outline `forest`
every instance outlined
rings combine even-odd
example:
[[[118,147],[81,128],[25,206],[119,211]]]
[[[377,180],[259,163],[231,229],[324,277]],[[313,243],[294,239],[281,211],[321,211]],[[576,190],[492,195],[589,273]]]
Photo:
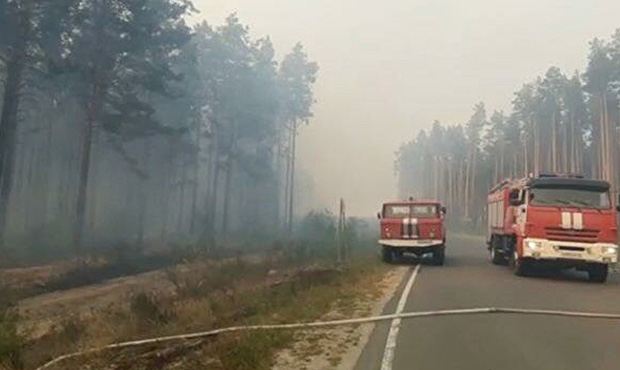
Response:
[[[489,111],[483,102],[475,104],[472,116],[463,124],[445,124],[435,121],[430,129],[420,131],[414,139],[402,145],[398,152],[395,165],[398,176],[400,197],[419,196],[438,198],[447,204],[453,221],[460,220],[464,224],[481,226],[488,190],[503,179],[550,173],[580,174],[592,178],[603,179],[612,183],[613,195],[617,195],[620,182],[620,63],[620,28],[608,39],[595,39],[591,41],[585,72],[566,73],[556,67],[550,67],[545,74],[526,83],[514,94],[511,111]]]
[[[311,117],[318,68],[299,43],[279,60],[269,37],[255,38],[234,13],[221,25],[191,24],[188,19],[196,10],[190,0],[0,0],[0,247],[5,257],[25,255],[42,257],[81,252],[104,244],[125,243],[139,246],[145,243],[190,242],[208,247],[228,240],[285,234],[292,230],[296,195],[296,136]]]

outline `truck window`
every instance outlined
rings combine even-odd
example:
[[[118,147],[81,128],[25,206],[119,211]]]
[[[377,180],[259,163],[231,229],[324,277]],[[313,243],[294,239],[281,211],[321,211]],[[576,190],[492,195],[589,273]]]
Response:
[[[609,209],[611,205],[609,194],[605,192],[593,190],[581,189],[544,188],[534,188],[530,190],[530,204],[544,206],[548,205],[553,206],[565,206],[585,208],[605,209]]]
[[[384,218],[405,218],[414,217],[418,218],[431,217],[437,217],[438,213],[438,209],[437,205],[388,205],[384,207]]]

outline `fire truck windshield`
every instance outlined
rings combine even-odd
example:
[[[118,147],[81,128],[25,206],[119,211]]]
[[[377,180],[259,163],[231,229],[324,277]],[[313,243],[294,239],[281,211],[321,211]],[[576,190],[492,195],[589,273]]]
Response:
[[[587,189],[545,188],[535,188],[530,190],[530,203],[535,206],[537,205],[544,206],[566,206],[584,208],[609,209],[611,206],[610,198],[608,192]]]
[[[384,209],[384,218],[398,218],[421,217],[437,217],[438,213],[437,205],[429,204],[431,205],[386,205]]]

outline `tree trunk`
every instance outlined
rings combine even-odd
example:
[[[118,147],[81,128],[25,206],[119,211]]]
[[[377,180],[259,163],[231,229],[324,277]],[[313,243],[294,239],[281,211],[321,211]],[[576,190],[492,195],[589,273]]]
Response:
[[[47,121],[47,128],[45,146],[45,158],[43,158],[43,168],[47,170],[43,171],[43,179],[42,186],[43,196],[41,208],[41,218],[45,224],[47,224],[49,209],[49,204],[51,191],[50,186],[50,181],[53,162],[53,153],[52,149],[53,141],[53,133],[52,120],[48,118]]]
[[[563,130],[561,131],[563,132],[562,139],[562,159],[561,164],[562,162],[562,168],[563,172],[572,172],[569,168],[568,149],[569,124],[565,123],[562,126]]]
[[[494,168],[493,181],[495,182],[499,182],[499,158],[495,157],[494,162]]]
[[[540,139],[540,135],[539,128],[537,123],[534,123],[534,175],[537,176],[540,174],[541,170],[541,160]]]
[[[453,210],[455,209],[454,204],[454,197],[453,186],[454,182],[453,175],[453,165],[450,160],[448,164],[448,203],[449,207]]]
[[[282,190],[283,186],[282,181],[282,157],[283,153],[282,148],[282,140],[280,131],[279,129],[277,136],[276,143],[277,141],[277,149],[274,162],[275,172],[275,188],[277,189],[277,193],[276,197],[277,203],[274,209],[274,225],[280,228],[282,224]]]
[[[291,175],[292,147],[292,130],[289,130],[288,135],[288,145],[286,155],[286,163],[284,183],[284,198],[283,205],[284,209],[283,216],[284,221],[283,226],[284,226],[284,230],[288,230],[289,216],[288,218],[289,204],[290,181]]]
[[[605,163],[605,180],[609,181],[614,189],[613,162],[613,151],[611,137],[612,134],[611,129],[610,119],[608,111],[608,106],[607,99],[606,96],[603,100],[604,131],[604,139],[605,149],[604,153]]]
[[[198,192],[198,187],[200,171],[200,156],[201,150],[200,129],[196,136],[196,155],[194,159],[193,178],[192,188],[191,193],[191,202],[190,235],[195,236],[196,229],[196,225]]]
[[[575,123],[574,112],[571,111],[569,120],[570,132],[570,138],[569,153],[570,151],[569,160],[569,171],[572,173],[577,173],[578,171],[577,167],[576,144],[576,136],[577,134],[575,128]],[[567,136],[567,142],[569,141]]]
[[[473,156],[471,148],[468,158],[465,172],[464,185],[465,186],[464,193],[464,218],[467,219],[469,218],[469,213],[470,191],[470,177],[472,158]]]
[[[462,191],[466,189],[466,178],[465,171],[464,171],[466,167],[462,161],[461,159],[460,163],[458,177],[457,185],[459,188],[459,193],[461,194],[465,193]],[[467,197],[466,192],[464,197],[460,197],[458,198],[463,200],[459,203],[459,215],[463,215],[464,209],[465,201]]]
[[[472,170],[471,181],[471,189],[470,204],[476,201],[475,197],[476,191],[475,192],[476,186],[476,180],[477,156],[477,152],[475,148],[474,147],[473,156]],[[468,205],[468,209],[469,207],[471,205]],[[470,217],[472,216],[471,214]]]
[[[215,242],[215,222],[217,207],[217,199],[220,169],[219,162],[219,148],[217,131],[214,131],[209,144],[208,175],[204,209],[205,218],[203,231],[200,238],[202,242],[211,245]]]
[[[8,64],[5,84],[4,88],[3,107],[2,114],[0,120],[0,249],[4,244],[5,230],[8,216],[7,212],[13,183],[13,176],[16,142],[16,134],[18,122],[18,115],[25,60],[26,56],[25,51],[21,52],[15,51],[15,57]]]
[[[529,159],[528,150],[530,142],[529,143],[528,136],[525,136],[525,138],[523,141],[523,155],[524,169],[524,173],[523,171],[524,176],[528,176],[529,172]],[[516,172],[516,167],[515,170]]]
[[[146,209],[148,204],[147,200],[149,192],[147,188],[148,182],[146,178],[140,176],[139,180],[140,186],[139,199],[138,220],[137,243],[141,248],[144,244],[145,239],[146,221]],[[147,173],[150,159],[150,144],[149,139],[146,139],[144,143],[142,162],[143,167]]]
[[[557,165],[557,138],[556,115],[556,111],[554,110],[552,114],[552,122],[551,145],[551,162],[552,172],[557,173],[558,170]]]
[[[288,211],[288,232],[290,236],[292,234],[293,226],[294,202],[295,174],[296,148],[297,122],[293,122],[292,133],[291,161],[290,176],[290,185]]]
[[[76,252],[80,253],[82,247],[85,216],[86,204],[86,198],[88,187],[91,158],[91,153],[94,127],[99,115],[100,100],[102,96],[102,91],[101,87],[95,84],[91,98],[86,110],[86,120],[81,144],[80,161],[79,178],[78,193],[77,197],[73,239],[73,244]]]
[[[24,1],[16,16],[18,20],[18,32],[16,44],[12,45],[6,68],[2,113],[0,117],[0,247],[3,249],[8,207],[12,188],[16,143],[16,134],[18,123],[18,117],[24,74],[28,56],[28,43],[32,35],[32,25],[31,21],[33,9],[33,1]]]
[[[180,181],[179,201],[177,213],[177,233],[181,234],[183,232],[185,217],[184,218],[185,210],[186,187],[187,179],[186,168],[185,155],[181,155],[181,159],[180,172],[181,172]]]
[[[603,93],[598,98],[599,111],[598,144],[596,153],[598,162],[597,169],[598,170],[597,177],[603,180],[605,176],[604,171],[605,173],[604,152],[605,152],[604,145],[604,118]]]
[[[502,144],[502,146],[500,146],[500,155],[499,174],[499,180],[501,181],[505,176],[505,148]]]
[[[226,173],[223,204],[222,223],[222,234],[224,237],[228,237],[229,221],[229,212],[231,191],[233,170],[233,159],[230,153],[229,153],[227,161],[227,169]]]

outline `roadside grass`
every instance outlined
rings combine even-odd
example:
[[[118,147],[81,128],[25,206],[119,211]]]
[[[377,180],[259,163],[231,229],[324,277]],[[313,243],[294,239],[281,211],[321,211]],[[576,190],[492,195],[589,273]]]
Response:
[[[18,292],[14,289],[5,286],[0,283],[0,370],[9,369],[21,369],[23,365],[22,360],[23,337],[18,333],[18,316],[15,309],[15,304],[18,298]]]
[[[17,317],[11,308],[6,307],[4,308],[0,308],[0,369],[20,369],[23,367],[22,358],[22,350],[23,340],[17,331]]]
[[[294,266],[284,258],[266,258],[250,262],[242,259],[232,259],[219,264],[199,263],[182,265],[166,270],[165,278],[174,288],[171,293],[136,292],[122,305],[91,313],[88,317],[71,317],[46,336],[27,344],[23,358],[27,358],[29,368],[65,353],[119,341],[205,330],[235,325],[265,324],[313,321],[333,311],[343,316],[352,311],[356,301],[362,294],[373,294],[373,282],[378,282],[387,269],[373,254],[365,253],[355,256],[348,267],[337,269],[326,263],[302,267]],[[84,366],[85,360],[97,368],[96,363],[109,364],[126,369],[191,369],[207,365],[210,369],[233,370],[259,370],[271,368],[276,351],[286,347],[293,339],[294,332],[289,330],[231,333],[203,340],[109,352],[70,361],[56,368],[72,369]]]

